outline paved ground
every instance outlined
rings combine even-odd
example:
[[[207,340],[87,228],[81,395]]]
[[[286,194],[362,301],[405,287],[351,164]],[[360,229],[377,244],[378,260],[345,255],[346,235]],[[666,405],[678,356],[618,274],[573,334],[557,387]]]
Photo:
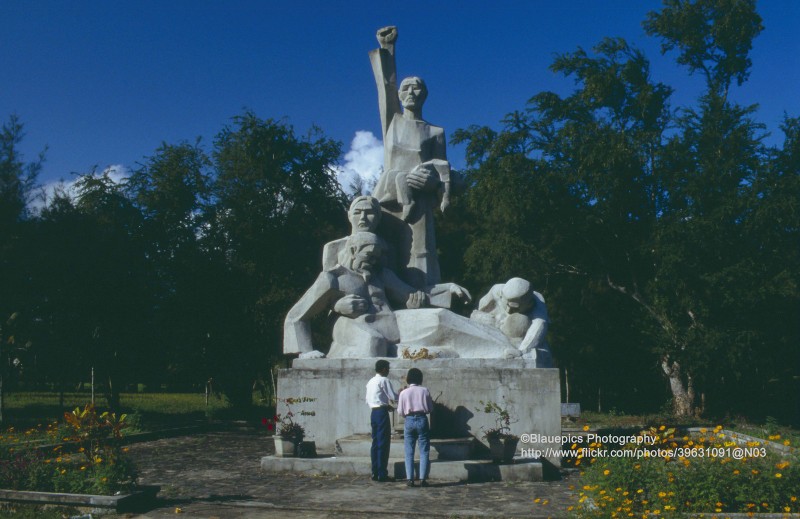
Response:
[[[374,483],[368,477],[298,476],[290,474],[272,475],[260,472],[260,457],[273,453],[272,438],[248,432],[213,432],[199,435],[171,438],[131,445],[130,451],[139,468],[141,484],[161,484],[157,507],[143,514],[126,516],[143,518],[188,517],[217,518],[364,518],[378,516],[389,518],[434,518],[468,518],[564,517],[568,506],[575,503],[575,492],[570,488],[578,485],[576,475],[561,481],[540,483],[437,483],[434,478],[430,488],[407,488],[403,482]]]

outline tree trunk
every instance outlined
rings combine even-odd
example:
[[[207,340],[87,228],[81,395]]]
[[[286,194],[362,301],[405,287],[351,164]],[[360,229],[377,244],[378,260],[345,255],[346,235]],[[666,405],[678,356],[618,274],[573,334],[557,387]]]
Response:
[[[679,363],[670,361],[669,357],[662,358],[662,368],[668,379],[673,399],[673,414],[677,417],[682,417],[694,415],[694,408],[695,392],[692,378],[689,374],[684,375],[683,371]]]

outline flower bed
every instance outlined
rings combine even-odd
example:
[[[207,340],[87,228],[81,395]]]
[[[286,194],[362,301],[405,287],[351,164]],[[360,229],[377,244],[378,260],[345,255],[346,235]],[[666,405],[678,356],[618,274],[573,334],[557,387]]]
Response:
[[[699,434],[679,436],[674,430],[662,426],[641,432],[641,444],[613,445],[590,444],[588,449],[599,449],[594,459],[586,460],[579,456],[575,463],[583,467],[579,504],[571,509],[580,517],[674,517],[700,513],[800,513],[800,465],[795,451],[783,455],[765,447],[763,442],[753,440],[741,446],[720,428],[700,429]]]
[[[0,443],[0,488],[10,490],[108,495],[131,492],[135,487],[136,471],[126,453],[127,449],[120,446],[126,415],[118,417],[111,413],[98,414],[93,406],[87,405],[82,409],[76,409],[70,413],[65,413],[64,422],[51,424],[45,429],[40,428],[19,433],[11,429],[2,436]],[[46,437],[63,444],[46,450],[37,446],[37,442],[24,443],[32,437]]]

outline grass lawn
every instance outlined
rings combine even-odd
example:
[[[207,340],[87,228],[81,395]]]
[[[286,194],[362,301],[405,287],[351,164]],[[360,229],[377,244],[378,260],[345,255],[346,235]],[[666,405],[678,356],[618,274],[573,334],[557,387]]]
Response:
[[[189,393],[122,393],[120,397],[122,412],[130,414],[135,427],[140,430],[151,430],[192,424],[210,419],[242,419],[257,422],[263,417],[270,416],[271,410],[266,406],[257,404],[259,395],[254,395],[253,401],[255,404],[249,412],[235,411],[224,396],[212,396],[206,405],[205,394]],[[3,429],[13,426],[18,429],[41,426],[63,418],[63,413],[85,405],[91,400],[90,394],[85,392],[76,392],[64,393],[64,403],[60,405],[58,393],[44,392],[19,392],[6,395]],[[106,406],[105,398],[95,397],[98,410],[104,410]]]

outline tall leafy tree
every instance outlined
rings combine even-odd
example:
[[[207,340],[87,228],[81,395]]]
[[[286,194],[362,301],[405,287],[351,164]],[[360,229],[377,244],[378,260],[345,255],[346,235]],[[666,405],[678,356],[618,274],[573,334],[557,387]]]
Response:
[[[761,142],[762,127],[751,118],[756,107],[742,107],[728,101],[729,86],[746,80],[750,68],[748,52],[762,25],[752,2],[719,0],[667,1],[661,12],[650,14],[644,27],[664,40],[664,50],[679,49],[678,62],[703,73],[707,87],[696,107],[673,112],[669,107],[670,87],[650,80],[649,64],[643,54],[620,39],[604,39],[591,55],[582,49],[558,57],[551,68],[575,79],[576,90],[566,98],[547,92],[532,97],[526,113],[510,113],[502,133],[479,127],[455,133],[455,140],[467,142],[467,158],[473,168],[470,196],[492,223],[493,252],[476,237],[466,258],[474,270],[488,277],[495,274],[483,257],[492,257],[505,273],[509,264],[522,274],[538,263],[540,272],[559,277],[552,320],[581,324],[575,302],[561,297],[578,297],[595,321],[584,338],[574,331],[554,335],[555,354],[569,365],[589,357],[653,374],[657,366],[668,383],[676,415],[692,414],[701,402],[700,393],[714,393],[725,373],[729,384],[747,375],[740,365],[761,342],[752,340],[761,324],[749,318],[737,284],[747,277],[755,290],[758,281],[745,273],[755,260],[759,235],[747,232],[757,211],[776,202],[760,185],[770,156]],[[552,201],[554,208],[538,213],[534,202]],[[577,280],[582,289],[567,293],[568,279]],[[630,364],[631,356],[649,366]],[[569,346],[581,337],[583,347]],[[514,193],[507,182],[526,195]]]
[[[237,402],[250,402],[250,383],[258,376],[259,367],[267,368],[271,359],[277,359],[282,349],[282,322],[288,309],[311,283],[321,268],[321,251],[323,243],[347,233],[345,200],[332,169],[341,152],[339,143],[326,138],[316,127],[304,137],[297,137],[292,127],[281,121],[260,119],[250,112],[234,118],[233,124],[220,132],[214,143],[213,159],[216,170],[209,236],[211,247],[226,267],[217,278],[218,311],[211,336],[209,361],[229,393],[235,393]]]
[[[165,379],[177,387],[203,383],[203,345],[207,340],[206,324],[216,305],[209,281],[211,274],[209,255],[202,245],[205,222],[205,209],[209,203],[211,187],[211,162],[197,141],[194,145],[183,143],[175,145],[163,144],[133,172],[126,186],[128,195],[143,214],[141,234],[152,279],[153,296],[155,305],[150,343],[154,345],[152,362],[147,374],[150,382],[156,384]]]

